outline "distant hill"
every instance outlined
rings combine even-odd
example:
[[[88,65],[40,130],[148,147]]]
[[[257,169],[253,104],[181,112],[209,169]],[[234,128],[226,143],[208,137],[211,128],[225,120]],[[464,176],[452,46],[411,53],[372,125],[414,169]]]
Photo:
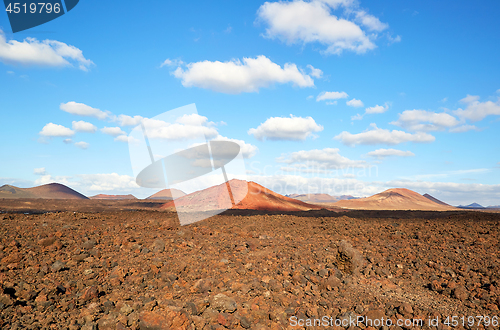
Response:
[[[293,198],[308,203],[335,203],[341,200],[345,200],[358,199],[357,197],[354,197],[350,195],[332,196],[328,194],[314,193],[316,194],[292,194],[285,196],[288,197]]]
[[[13,186],[9,185],[5,185],[0,188],[0,198],[12,198],[16,199],[23,198],[31,198],[54,199],[88,199],[87,197],[72,189],[64,185],[56,183],[52,183],[30,188],[20,188]]]
[[[434,210],[438,211],[445,210],[451,210],[456,209],[451,206],[443,205],[433,201],[411,190],[403,188],[397,188],[393,189],[389,189],[381,193],[365,198],[340,201],[332,205],[348,209],[384,210]]]
[[[235,199],[241,201],[233,206],[226,196],[227,187],[225,183],[192,193],[167,203],[162,206],[163,209],[172,209],[175,207],[177,211],[188,212],[194,212],[218,210],[231,208],[236,209],[279,211],[301,211],[315,209],[321,209],[321,206],[310,204],[288,197],[276,193],[254,182],[233,179],[229,181],[232,193]]]
[[[318,194],[294,194],[288,195],[288,197],[302,201],[308,203],[333,203],[339,201],[337,200],[340,200],[333,196],[326,194],[322,194],[316,193]]]
[[[500,209],[500,205],[495,205],[491,206],[486,207],[489,209]]]
[[[484,209],[486,208],[481,205],[477,203],[473,203],[468,205],[463,206],[463,205],[458,206],[458,208],[467,209]]]
[[[114,200],[124,200],[137,199],[136,197],[131,194],[123,195],[115,195],[97,194],[99,195],[91,196],[90,199],[95,199]]]
[[[445,203],[430,195],[426,193],[422,196],[425,197],[432,201],[442,205],[450,206],[449,204]]]
[[[167,200],[172,200],[186,195],[183,191],[176,189],[172,188],[174,189],[164,189],[146,198],[146,199]]]
[[[0,198],[12,199],[23,198],[37,198],[36,196],[25,189],[9,185],[4,185],[0,187]]]

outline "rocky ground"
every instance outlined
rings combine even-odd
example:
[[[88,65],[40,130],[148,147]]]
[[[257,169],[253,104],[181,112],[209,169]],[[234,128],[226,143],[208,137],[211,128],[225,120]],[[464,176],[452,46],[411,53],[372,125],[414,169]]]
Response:
[[[338,213],[317,211],[283,215],[232,211],[188,226],[178,227],[175,213],[141,210],[138,211],[68,212],[36,214],[0,213],[0,329],[292,329],[290,323],[327,316],[340,321],[361,316],[371,320],[390,319],[394,325],[399,320],[426,319],[424,326],[381,327],[364,321],[355,325],[344,323],[349,330],[429,328],[427,319],[439,317],[439,329],[449,328],[443,324],[447,316],[500,316],[500,255],[499,214],[472,212],[388,212],[368,213],[358,212]],[[336,325],[309,327],[324,329],[341,329]],[[465,328],[478,328],[476,320],[471,327],[465,321]],[[500,328],[490,324],[489,329]]]

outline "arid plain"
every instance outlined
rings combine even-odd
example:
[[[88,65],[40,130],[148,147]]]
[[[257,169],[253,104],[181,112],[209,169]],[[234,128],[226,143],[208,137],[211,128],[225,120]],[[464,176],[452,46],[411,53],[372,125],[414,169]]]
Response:
[[[500,214],[492,210],[464,210],[445,205],[406,189],[395,189],[363,199],[347,199],[334,203],[321,196],[311,204],[312,196],[294,198],[282,196],[250,182],[247,196],[235,208],[191,225],[180,226],[169,195],[142,200],[109,196],[94,200],[78,196],[69,187],[54,185],[28,191],[34,194],[15,199],[2,197],[0,206],[0,328],[5,329],[276,329],[303,328],[310,322],[328,317],[331,323],[307,327],[321,329],[387,329],[436,328],[429,320],[439,318],[439,329],[450,328],[444,324],[448,316],[465,316],[465,323],[456,328],[498,328],[491,320],[498,319],[500,304]],[[216,195],[212,189],[190,197],[207,205],[216,205]],[[476,321],[472,325],[467,322],[467,316],[489,316],[490,326]],[[369,323],[368,319],[391,321],[391,327]],[[25,191],[3,186],[3,191],[14,196]],[[423,320],[423,324],[404,324],[408,320]],[[65,199],[47,198],[54,192]],[[353,325],[342,320],[364,320]],[[176,194],[183,206],[182,194]],[[73,199],[63,194],[77,196]]]

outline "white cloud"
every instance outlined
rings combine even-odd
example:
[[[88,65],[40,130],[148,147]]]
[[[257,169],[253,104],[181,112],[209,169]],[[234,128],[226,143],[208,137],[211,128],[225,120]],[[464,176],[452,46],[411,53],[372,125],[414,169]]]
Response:
[[[339,149],[335,148],[326,148],[321,150],[318,149],[297,151],[287,155],[283,155],[275,160],[277,160],[277,162],[297,165],[287,169],[288,170],[302,171],[307,170],[321,170],[336,169],[350,167],[364,167],[367,165],[365,161],[361,161],[351,160],[339,154]]]
[[[380,114],[386,112],[388,109],[389,107],[387,102],[384,106],[377,105],[373,107],[369,107],[365,109],[365,113],[368,114]]]
[[[34,186],[42,185],[50,183],[58,183],[63,184],[69,186],[74,186],[74,184],[67,179],[70,177],[63,176],[59,176],[53,177],[49,174],[47,174],[43,175],[34,181]]]
[[[89,145],[89,143],[81,141],[82,142],[76,142],[75,145],[76,146],[79,148],[84,149],[88,149]]]
[[[256,128],[252,128],[248,130],[248,134],[252,135],[259,140],[267,139],[268,140],[304,140],[308,137],[313,135],[314,132],[319,132],[323,130],[323,126],[317,124],[312,117],[301,118],[290,115],[290,118],[286,117],[271,117],[261,124]]]
[[[490,115],[500,115],[500,98],[498,98],[496,102],[489,101],[483,102],[479,102],[479,96],[475,96],[467,95],[468,96],[459,101],[467,105],[465,109],[460,108],[452,112],[460,118],[467,119],[474,122],[479,121]]]
[[[72,127],[74,131],[81,132],[94,133],[97,131],[97,127],[94,125],[88,122],[82,121],[73,121],[72,123]]]
[[[461,103],[468,104],[476,102],[481,98],[479,96],[469,95],[469,93],[466,97],[460,100]]]
[[[387,28],[387,24],[382,23],[375,17],[357,9],[356,1],[342,2],[342,7],[338,1],[308,1],[297,0],[288,2],[265,2],[259,9],[257,13],[259,21],[267,25],[265,37],[272,39],[278,39],[288,44],[296,44],[319,43],[327,46],[323,53],[330,54],[340,54],[345,50],[362,53],[377,47],[373,42],[377,37],[376,33]],[[331,11],[341,7],[344,8],[346,14],[355,13],[353,21],[348,20],[348,14],[344,18],[334,15]],[[367,34],[359,25],[365,26],[371,33]]]
[[[257,153],[258,149],[257,147],[242,140],[228,138],[220,135],[217,136],[217,137],[212,140],[213,141],[229,141],[237,143],[240,147],[240,148],[243,158],[247,158],[247,159],[252,157]]]
[[[452,128],[449,131],[453,133],[461,133],[466,132],[472,130],[476,130],[477,132],[478,128],[474,125],[469,125],[465,124],[467,125],[456,126],[458,127]]]
[[[153,139],[182,140],[196,139],[203,136],[209,139],[216,137],[218,135],[217,128],[204,126],[202,124],[207,122],[207,117],[196,115],[187,115],[178,119],[181,123],[177,122],[173,124],[160,120],[146,118],[142,121],[147,132],[148,138]],[[211,122],[206,123],[210,125],[214,123]],[[190,124],[184,124],[181,122],[188,123]],[[197,121],[202,119],[202,122]]]
[[[213,61],[204,61],[187,64],[186,69],[179,67],[172,73],[175,77],[181,79],[183,87],[197,87],[212,90],[218,92],[232,94],[238,94],[244,92],[258,92],[260,88],[268,87],[276,83],[284,84],[289,83],[302,88],[314,86],[314,81],[310,76],[299,70],[295,64],[291,63],[287,63],[283,67],[273,62],[265,56],[261,55],[254,58],[243,58],[243,62],[239,60],[232,60],[227,62]]]
[[[323,76],[323,71],[319,69],[315,68],[311,65],[307,65],[307,68],[309,68],[311,72],[310,75],[314,77],[319,79],[320,78]]]
[[[69,137],[74,135],[75,133],[74,131],[64,126],[52,123],[48,123],[43,127],[42,131],[39,132],[39,134],[45,137]]]
[[[183,64],[183,61],[175,59],[173,60],[167,58],[160,66],[160,68],[166,66],[178,66]]]
[[[367,156],[375,157],[380,159],[383,158],[391,156],[397,156],[404,157],[415,156],[414,152],[409,151],[405,151],[393,149],[378,149],[374,151],[372,151],[367,153]]]
[[[347,105],[353,107],[363,107],[364,105],[362,101],[354,98],[353,99],[346,102]]]
[[[337,105],[337,101],[336,100],[334,101],[328,101],[324,103],[327,105]]]
[[[109,114],[96,108],[93,108],[89,106],[82,103],[78,103],[71,101],[72,102],[62,103],[60,105],[60,109],[71,114],[83,116],[86,116],[95,117],[102,120],[107,118]]]
[[[129,137],[126,135],[121,135],[117,136],[114,140],[116,141],[128,143],[129,141]]]
[[[316,99],[316,101],[329,100],[335,100],[345,98],[349,97],[348,96],[348,94],[344,92],[338,92],[334,91],[332,92],[323,92],[318,95]]]
[[[4,33],[0,28],[0,60],[6,64],[48,66],[52,67],[75,66],[84,71],[88,71],[93,62],[85,58],[81,50],[73,46],[54,40],[45,40],[41,42],[34,38],[26,38],[21,42],[14,40],[7,41]]]
[[[73,140],[69,138],[65,139],[62,141],[66,144],[72,144],[73,142]]]
[[[411,131],[436,131],[454,127],[460,124],[460,121],[451,115],[447,113],[437,113],[429,111],[423,110],[405,110],[399,116],[398,120],[394,122],[391,122],[391,124],[396,125],[402,127]]]
[[[390,44],[401,42],[402,39],[400,35],[395,36],[397,37],[392,37],[389,33],[387,36],[387,37],[389,41],[390,42],[387,44],[392,45]]]
[[[120,175],[116,173],[112,173],[110,174],[86,174],[78,175],[82,182],[83,182],[90,187],[86,188],[90,191],[98,191],[123,190],[127,190],[133,188],[139,188],[135,181],[133,177],[126,175]]]
[[[363,25],[369,29],[367,30],[373,31],[380,32],[388,28],[388,24],[384,23],[383,23],[376,17],[367,13],[363,10],[359,10],[361,11],[356,12],[356,19]]]
[[[43,168],[35,168],[34,170],[34,174],[37,175],[46,175],[46,171],[45,167],[41,167]]]
[[[426,133],[420,132],[413,134],[397,130],[390,130],[378,128],[375,124],[371,124],[372,129],[356,134],[352,134],[346,131],[345,131],[334,137],[334,139],[339,140],[344,144],[349,146],[362,145],[371,145],[382,144],[395,145],[406,142],[410,142],[427,143],[435,141],[435,137]]]
[[[121,114],[114,119],[119,123],[120,126],[135,126],[141,123],[141,122],[144,118],[140,116],[130,116]]]
[[[363,119],[363,115],[359,114],[355,114],[357,115],[351,116],[351,119],[352,121],[357,120],[361,120]]]
[[[208,122],[208,118],[195,113],[191,114],[186,114],[176,119],[176,122],[183,125],[206,125]],[[212,126],[215,123],[211,122]]]
[[[125,133],[120,127],[105,127],[101,129],[102,134],[103,133],[115,137],[122,135],[126,135],[126,131]]]

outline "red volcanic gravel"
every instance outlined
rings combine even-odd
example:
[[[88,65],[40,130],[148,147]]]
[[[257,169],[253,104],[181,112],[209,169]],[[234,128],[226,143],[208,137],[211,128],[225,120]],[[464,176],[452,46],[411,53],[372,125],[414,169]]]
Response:
[[[301,212],[294,215],[235,213],[216,216],[188,226],[178,227],[175,213],[152,211],[111,211],[91,213],[0,214],[0,329],[292,329],[290,322],[326,316],[341,320],[361,316],[372,319],[388,318],[395,324],[398,319],[427,319],[439,317],[441,330],[446,315],[498,317],[500,303],[499,214],[470,212],[448,213],[389,213],[374,217],[372,213]],[[350,330],[390,329],[366,323],[345,326]],[[318,329],[341,329],[334,327],[310,327]],[[396,330],[413,328],[393,326]]]

